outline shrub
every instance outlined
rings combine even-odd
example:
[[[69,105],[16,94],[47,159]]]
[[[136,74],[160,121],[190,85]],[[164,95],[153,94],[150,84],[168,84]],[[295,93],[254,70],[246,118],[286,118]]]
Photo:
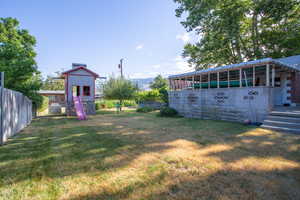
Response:
[[[137,105],[135,101],[131,100],[125,100],[124,102],[123,100],[123,105],[121,105],[125,107],[129,107],[136,106]]]
[[[178,113],[175,109],[168,107],[164,107],[160,109],[160,111],[159,115],[165,117],[174,117],[178,115]]]
[[[117,100],[101,100],[96,102],[96,109],[99,108],[99,109],[108,108],[114,108],[117,106],[115,105],[119,103],[119,101]],[[131,100],[124,100],[122,106],[128,107],[132,106],[136,106],[136,105],[135,101]],[[98,106],[100,107],[97,107]]]
[[[49,98],[44,96],[42,96],[42,103],[38,109],[38,112],[42,112],[46,110],[48,108],[49,102]]]
[[[95,108],[96,110],[100,110],[101,105],[100,102],[96,102],[95,104]]]
[[[141,91],[137,93],[135,99],[137,103],[146,102],[152,102],[150,101],[158,102],[162,102],[161,94],[160,94],[159,90],[155,89],[156,90],[145,91]]]
[[[144,106],[146,107],[141,107],[136,110],[137,112],[146,113],[153,111],[154,109],[150,107]]]
[[[161,100],[168,105],[169,100],[168,99],[168,90],[166,88],[163,88],[159,89],[159,92],[161,96]]]
[[[113,100],[99,100],[101,101],[97,101],[96,104],[99,104],[99,109],[104,108],[114,108],[117,101]]]

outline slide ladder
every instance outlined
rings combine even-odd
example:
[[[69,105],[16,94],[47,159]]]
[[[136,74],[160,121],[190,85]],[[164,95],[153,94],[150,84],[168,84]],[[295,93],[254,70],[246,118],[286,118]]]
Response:
[[[81,120],[86,120],[87,118],[86,114],[84,110],[82,102],[79,96],[73,96],[74,105],[78,119]]]

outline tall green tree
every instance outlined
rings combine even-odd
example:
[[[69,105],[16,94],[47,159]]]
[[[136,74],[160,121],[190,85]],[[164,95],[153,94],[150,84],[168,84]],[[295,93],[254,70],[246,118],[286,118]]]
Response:
[[[160,94],[161,98],[163,102],[168,103],[168,93],[167,91],[168,87],[168,83],[167,79],[164,78],[160,75],[159,75],[155,77],[153,82],[150,84],[150,88],[154,90],[158,90]]]
[[[36,64],[35,59],[36,54],[34,50],[34,47],[36,43],[35,39],[27,30],[19,28],[19,23],[17,19],[11,18],[0,18],[0,71],[5,72],[5,87],[9,89],[15,90],[21,92],[32,100],[37,104],[41,104],[42,97],[36,93],[42,85],[41,76]]]
[[[219,65],[236,63],[248,60],[259,59],[265,57],[270,57],[275,58],[300,54],[300,0],[173,0],[180,5],[176,10],[176,17],[187,17],[181,22],[187,31],[193,31],[199,36],[199,42],[192,44],[187,44],[184,49],[183,56],[187,58],[189,63],[195,65],[197,69],[210,67]]]
[[[155,81],[151,82],[150,87],[152,89],[156,89],[167,88],[168,84],[167,79],[163,78],[161,75],[157,75],[154,79],[154,80]]]
[[[134,99],[135,95],[135,94],[138,89],[132,82],[132,81],[126,79],[122,77],[110,77],[108,81],[103,85],[103,90],[104,98],[112,100],[119,100],[120,110],[122,110],[122,105],[124,100],[130,100]]]

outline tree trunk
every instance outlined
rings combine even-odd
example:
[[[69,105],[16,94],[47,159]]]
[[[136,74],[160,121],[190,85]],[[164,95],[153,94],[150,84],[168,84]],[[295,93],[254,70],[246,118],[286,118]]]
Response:
[[[123,100],[119,100],[120,108],[119,106],[120,113],[122,110],[122,106]]]
[[[257,59],[261,57],[261,54],[259,48],[259,44],[258,39],[259,41],[258,25],[258,14],[254,9],[252,19],[252,37],[253,53],[253,58]]]

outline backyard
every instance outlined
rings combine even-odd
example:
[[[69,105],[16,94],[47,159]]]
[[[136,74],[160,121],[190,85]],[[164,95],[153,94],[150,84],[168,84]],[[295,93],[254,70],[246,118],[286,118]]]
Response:
[[[157,117],[155,113],[138,113],[130,111],[119,114],[111,112],[101,112],[85,121],[79,121],[75,118],[57,117],[41,118],[37,119],[17,136],[13,138],[5,145],[0,147],[0,199],[68,199],[72,200],[89,199],[97,199],[110,200],[116,199],[145,200],[151,199],[155,200],[174,199],[178,200],[201,199],[216,199],[220,200],[235,199],[300,199],[300,136],[281,133],[235,123],[216,121],[179,118],[167,118]]]

